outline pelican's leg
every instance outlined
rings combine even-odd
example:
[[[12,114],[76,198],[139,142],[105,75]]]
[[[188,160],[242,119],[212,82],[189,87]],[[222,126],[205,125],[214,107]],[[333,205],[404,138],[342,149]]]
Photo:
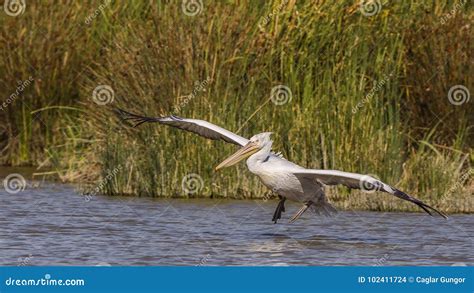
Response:
[[[281,217],[281,213],[286,211],[285,210],[284,204],[286,200],[286,198],[279,195],[278,196],[280,200],[277,206],[273,216],[272,221],[276,224],[278,219],[282,218]]]
[[[307,202],[306,202],[302,208],[291,218],[289,222],[292,223],[298,219],[313,203],[314,202],[309,201]]]

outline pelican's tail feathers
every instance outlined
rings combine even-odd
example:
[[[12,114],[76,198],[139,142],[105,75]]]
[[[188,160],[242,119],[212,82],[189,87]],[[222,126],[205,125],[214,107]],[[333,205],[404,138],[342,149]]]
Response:
[[[310,210],[318,215],[327,216],[325,217],[330,217],[334,216],[338,212],[335,207],[328,202],[326,201],[322,201],[311,205]]]

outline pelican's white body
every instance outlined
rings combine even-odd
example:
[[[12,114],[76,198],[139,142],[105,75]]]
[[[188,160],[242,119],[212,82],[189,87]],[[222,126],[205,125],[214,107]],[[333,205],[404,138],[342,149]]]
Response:
[[[301,202],[306,202],[311,201],[315,203],[319,202],[324,197],[324,193],[321,185],[315,180],[303,179],[305,180],[298,179],[294,173],[305,169],[276,155],[269,153],[265,159],[257,153],[248,158],[247,165],[249,171],[258,176],[264,185],[276,193],[290,200]]]

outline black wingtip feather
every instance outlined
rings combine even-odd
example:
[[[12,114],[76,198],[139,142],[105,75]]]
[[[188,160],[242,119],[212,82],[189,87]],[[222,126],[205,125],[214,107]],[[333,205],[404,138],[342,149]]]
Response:
[[[143,116],[128,112],[122,109],[116,107],[115,112],[119,117],[122,121],[130,121],[133,125],[134,129],[135,128],[146,122],[156,122],[160,121],[159,118],[149,117]]]
[[[417,205],[430,215],[433,216],[433,214],[431,211],[435,212],[445,219],[448,219],[448,216],[443,213],[437,209],[432,207],[417,199],[397,189],[395,189],[395,191],[394,195],[400,198],[407,200],[416,204]]]

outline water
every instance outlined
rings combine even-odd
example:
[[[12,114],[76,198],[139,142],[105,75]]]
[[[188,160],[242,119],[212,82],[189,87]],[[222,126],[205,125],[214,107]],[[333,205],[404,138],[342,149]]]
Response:
[[[341,212],[334,218],[321,218],[306,212],[301,220],[289,225],[287,221],[300,206],[287,204],[287,211],[277,225],[270,222],[277,201],[189,200],[94,196],[89,202],[69,185],[44,184],[38,188],[30,187],[16,194],[9,194],[0,189],[0,265],[247,265],[413,265],[473,265],[474,215],[452,215],[448,221],[438,217],[433,218],[421,213]]]

